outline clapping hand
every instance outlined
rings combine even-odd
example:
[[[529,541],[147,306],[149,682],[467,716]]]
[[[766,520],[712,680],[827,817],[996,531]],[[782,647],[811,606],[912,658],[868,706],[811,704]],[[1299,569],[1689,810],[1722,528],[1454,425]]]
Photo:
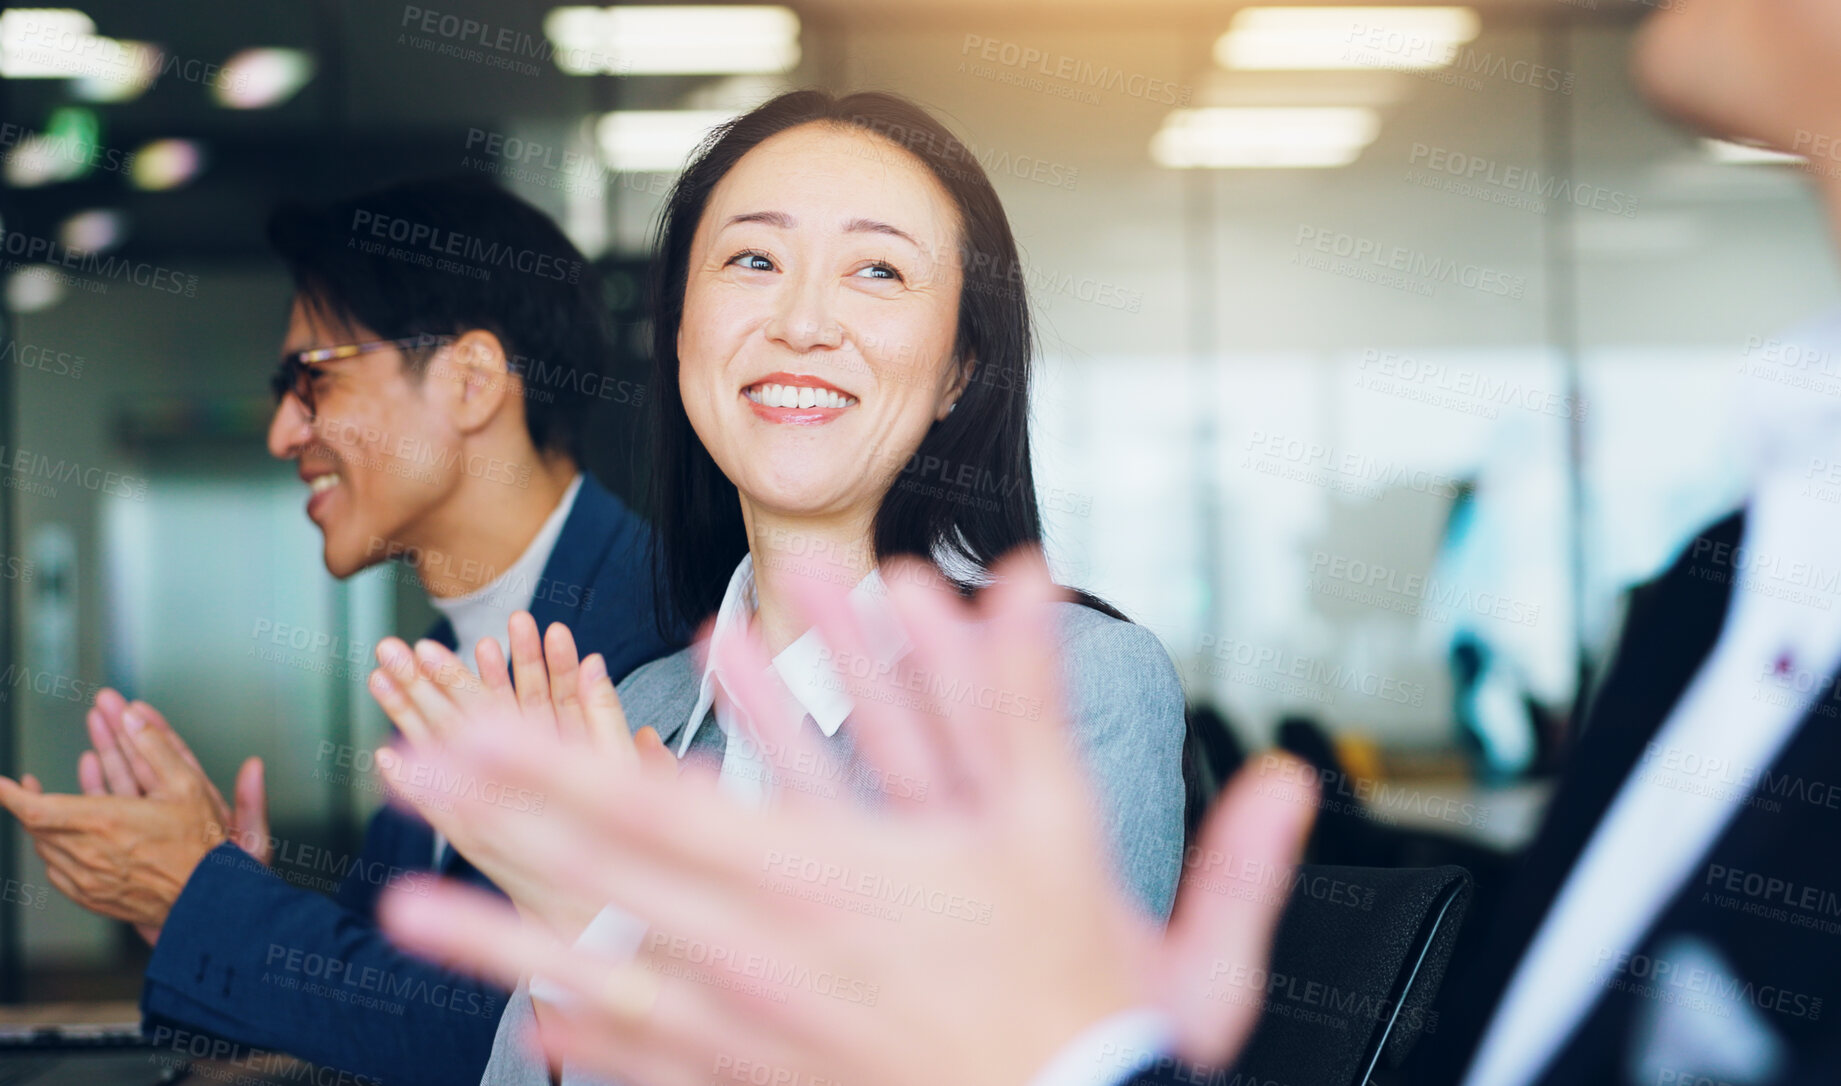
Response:
[[[1253,1027],[1257,1006],[1205,998],[1206,975],[1216,962],[1262,966],[1281,904],[1270,895],[1184,887],[1168,933],[1142,918],[1112,875],[1089,787],[1061,712],[1051,604],[1059,594],[1036,554],[1006,560],[976,604],[968,605],[919,565],[886,566],[890,602],[914,648],[898,666],[847,668],[858,748],[875,769],[922,782],[875,810],[839,804],[827,758],[770,685],[765,649],[749,639],[726,639],[714,649],[734,703],[773,754],[777,801],[761,810],[716,789],[707,766],[607,783],[617,767],[606,753],[586,755],[547,735],[476,731],[429,760],[430,769],[491,774],[501,785],[544,789],[545,811],[506,834],[531,864],[591,900],[608,900],[653,925],[636,960],[599,958],[465,890],[385,898],[384,925],[408,947],[507,984],[535,970],[572,993],[567,1014],[544,1022],[546,1049],[619,1078],[656,1085],[707,1083],[712,1069],[745,1065],[804,1080],[907,1084],[1025,1082],[1084,1028],[1133,1007],[1161,1010],[1182,1053],[1207,1063],[1230,1057]],[[1296,773],[1236,779],[1210,818],[1203,845],[1239,857],[1245,870],[1281,870],[1293,862],[1311,818],[1312,798]],[[810,616],[840,659],[870,654],[862,621],[842,593],[814,584],[803,594]],[[507,821],[484,803],[457,804],[455,823]],[[1039,714],[1013,716],[984,705],[1040,705]],[[1010,698],[953,697],[965,689],[1007,692]]]
[[[30,833],[53,885],[86,909],[130,922],[149,944],[155,943],[168,912],[201,858],[224,839],[234,842],[260,862],[267,863],[271,852],[262,761],[251,756],[237,774],[234,807],[227,803],[191,751],[159,711],[143,701],[129,702],[113,689],[103,689],[85,719],[93,749],[83,752],[77,767],[82,796],[46,794],[37,777],[26,773],[18,783],[0,777],[0,800]]]
[[[448,648],[425,638],[412,649],[398,638],[386,638],[375,649],[379,666],[370,677],[370,689],[420,766],[460,737],[484,730],[547,738],[567,746],[574,756],[593,756],[609,784],[638,772],[642,763],[667,773],[676,763],[650,728],[633,738],[601,654],[580,659],[569,629],[557,622],[541,638],[532,615],[521,611],[509,621],[510,667],[497,640],[485,637],[476,645],[477,678]],[[509,791],[471,771],[444,777],[417,773],[398,751],[386,748],[376,758],[391,791],[445,835],[452,846],[509,895],[520,911],[568,937],[582,930],[601,903],[561,889],[549,872],[533,868],[519,844],[519,828],[542,811],[545,793],[541,783]],[[484,802],[499,817],[467,820],[456,816],[471,801]]]

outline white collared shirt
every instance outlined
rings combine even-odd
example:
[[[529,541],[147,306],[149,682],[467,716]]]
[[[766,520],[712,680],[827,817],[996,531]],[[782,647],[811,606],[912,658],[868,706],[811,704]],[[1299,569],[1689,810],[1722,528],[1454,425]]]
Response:
[[[677,743],[676,755],[683,757],[714,707],[714,718],[726,737],[720,778],[722,786],[739,796],[764,802],[770,778],[767,763],[751,723],[735,715],[727,698],[716,699],[716,688],[723,678],[711,650],[704,666],[697,699]],[[854,708],[842,682],[837,679],[829,649],[816,629],[809,629],[772,659],[774,675],[797,709],[813,721],[825,738],[833,737]],[[710,636],[710,648],[725,638],[745,635],[758,606],[751,555],[745,555],[732,575]],[[878,572],[872,569],[851,591],[850,600],[859,606],[881,600],[887,592]],[[906,643],[885,641],[883,659],[894,660],[905,653]]]

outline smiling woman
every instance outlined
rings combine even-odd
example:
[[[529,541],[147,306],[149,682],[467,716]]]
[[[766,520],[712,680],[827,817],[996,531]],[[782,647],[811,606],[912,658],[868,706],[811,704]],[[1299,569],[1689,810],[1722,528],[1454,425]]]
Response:
[[[1014,238],[996,192],[959,140],[922,110],[892,95],[861,94],[840,98],[806,90],[777,98],[710,134],[674,188],[662,220],[654,268],[655,466],[661,597],[690,625],[715,612],[735,564],[753,542],[777,539],[820,553],[847,554],[882,559],[905,553],[935,560],[969,583],[1000,554],[1042,537],[1029,452],[1028,389],[1033,340]],[[909,469],[921,463],[946,463],[965,486],[929,486]],[[781,514],[826,519],[823,544],[808,525],[786,535]],[[854,401],[836,410],[820,406],[820,389]]]
[[[1042,532],[1028,445],[1030,322],[1012,230],[989,181],[952,135],[922,110],[892,95],[797,92],[773,100],[711,133],[682,174],[661,220],[653,279],[655,558],[665,629],[709,624],[702,652],[687,649],[635,670],[617,689],[628,729],[652,728],[678,754],[719,759],[724,787],[748,797],[797,772],[734,704],[733,645],[756,636],[772,656],[770,676],[827,744],[826,787],[874,806],[953,782],[894,780],[866,773],[849,676],[899,667],[912,646],[889,625],[884,596],[914,588],[882,581],[892,559],[917,556],[944,571],[963,594],[998,579],[989,569],[1009,551],[1040,546]],[[1145,914],[1161,921],[1173,901],[1183,844],[1183,695],[1173,665],[1156,637],[1090,597],[1056,605],[1062,697],[1110,842],[1100,863]],[[515,841],[515,825],[465,826],[438,804],[416,806],[526,912],[572,938],[593,914]],[[437,732],[421,720],[484,717],[463,691],[453,707],[433,687],[458,664],[431,649],[420,676],[403,646],[391,645],[384,706],[408,737]],[[883,631],[862,654],[839,655],[792,603],[817,580],[846,590],[868,627]],[[546,1082],[547,1071],[519,1038],[547,1002],[519,993],[504,1017],[485,1082]],[[1033,719],[1055,707],[925,674],[912,692],[920,701],[967,703]],[[577,664],[566,637],[554,629],[547,666],[560,702],[615,701],[604,678]],[[543,690],[537,662],[518,678],[517,691]],[[536,631],[525,631],[526,657],[535,655]]]

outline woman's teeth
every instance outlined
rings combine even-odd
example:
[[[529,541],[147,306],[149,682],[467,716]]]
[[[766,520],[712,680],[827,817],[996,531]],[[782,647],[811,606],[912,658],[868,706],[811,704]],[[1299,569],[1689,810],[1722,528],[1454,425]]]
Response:
[[[784,408],[842,408],[851,406],[857,403],[856,399],[829,389],[773,384],[750,386],[744,393],[752,402],[766,406]]]
[[[313,478],[309,484],[311,494],[317,495],[339,485],[340,479],[336,473],[327,473]]]

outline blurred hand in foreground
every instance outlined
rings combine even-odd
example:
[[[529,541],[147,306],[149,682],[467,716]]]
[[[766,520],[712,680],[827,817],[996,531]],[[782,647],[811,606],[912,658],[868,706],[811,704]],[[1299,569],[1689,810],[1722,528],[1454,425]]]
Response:
[[[736,708],[751,721],[772,761],[777,801],[761,810],[718,790],[710,767],[689,765],[681,775],[625,773],[618,758],[510,729],[468,729],[427,761],[427,772],[489,775],[501,788],[530,788],[546,796],[541,817],[519,820],[514,837],[528,864],[592,900],[607,900],[652,924],[635,959],[590,956],[482,896],[446,886],[427,896],[391,894],[382,907],[386,929],[409,948],[507,985],[535,970],[571,994],[565,1013],[546,1021],[541,1041],[550,1054],[647,1086],[700,1083],[744,1065],[792,1080],[852,1084],[1025,1083],[1082,1031],[1120,1012],[1147,1008],[1163,1013],[1178,1052],[1197,1063],[1221,1063],[1237,1052],[1258,1016],[1258,1001],[1210,999],[1209,982],[1225,965],[1263,968],[1282,900],[1262,889],[1296,860],[1316,801],[1302,772],[1242,773],[1215,807],[1199,846],[1259,875],[1238,894],[1228,878],[1184,886],[1167,932],[1142,918],[1113,878],[1091,793],[1060,706],[1052,606],[1059,594],[1036,553],[1008,558],[975,604],[967,604],[919,565],[885,566],[890,603],[913,647],[897,666],[874,666],[862,620],[841,592],[813,584],[802,597],[851,690],[857,749],[878,772],[921,781],[870,810],[837,786],[837,764],[789,714],[768,679],[766,651],[742,638],[715,647]],[[455,803],[457,824],[501,818],[489,803]]]

